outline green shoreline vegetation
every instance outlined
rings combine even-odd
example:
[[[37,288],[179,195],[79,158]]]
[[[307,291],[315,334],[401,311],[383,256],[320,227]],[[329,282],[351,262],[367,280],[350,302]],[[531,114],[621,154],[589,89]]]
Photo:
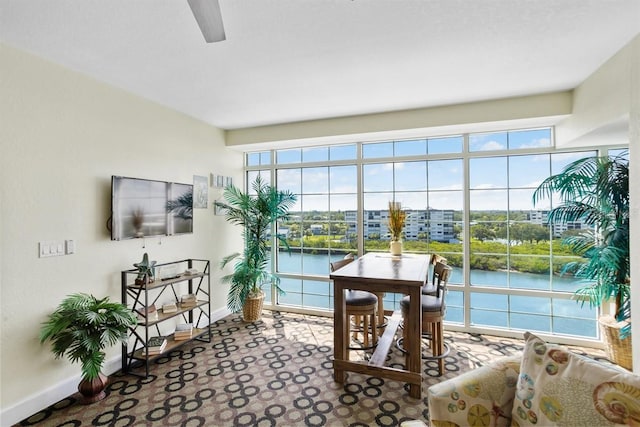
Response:
[[[580,259],[569,248],[560,242],[567,233],[575,234],[581,230],[569,230],[562,236],[550,240],[549,228],[544,226],[527,222],[524,214],[518,215],[519,222],[512,222],[508,225],[511,244],[506,241],[507,230],[506,213],[493,211],[474,215],[476,221],[471,224],[471,244],[470,269],[490,271],[512,271],[537,274],[548,274],[551,267],[554,274],[560,275],[563,265]],[[357,249],[357,235],[347,233],[348,227],[343,214],[312,212],[299,215],[301,222],[288,222],[280,225],[288,230],[287,242],[292,250],[313,254],[321,254],[331,250],[339,253],[352,252]],[[403,251],[411,253],[428,253],[435,252],[445,256],[451,266],[462,267],[463,255],[463,246],[461,242],[448,243],[428,240],[428,233],[420,233],[417,240],[403,240]],[[371,234],[365,241],[365,251],[387,251],[389,247],[389,239],[380,238],[380,234]],[[457,223],[454,227],[454,235],[461,236],[461,228]],[[312,224],[321,225],[321,230],[316,229],[314,234],[311,229]]]
[[[470,269],[492,271],[512,270],[524,273],[549,274],[549,242],[533,243],[526,243],[509,247],[505,244],[494,242],[482,242],[472,238],[471,245]],[[456,267],[462,267],[462,243],[451,243],[416,241],[403,241],[403,251],[411,253],[427,253],[436,252],[446,257],[449,265]],[[303,253],[320,254],[330,249],[339,252],[346,252],[358,250],[355,243],[333,240],[328,236],[305,236],[302,242],[298,239],[288,239],[291,250],[302,249]],[[567,249],[562,247],[560,241],[553,241],[553,274],[560,274],[563,264],[578,259]],[[386,251],[389,247],[389,240],[367,240],[365,244],[366,251]],[[510,261],[507,266],[507,249],[510,253]]]

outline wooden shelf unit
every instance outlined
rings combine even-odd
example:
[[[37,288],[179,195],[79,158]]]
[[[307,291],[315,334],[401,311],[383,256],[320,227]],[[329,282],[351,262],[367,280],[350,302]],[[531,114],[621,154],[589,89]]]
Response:
[[[143,284],[135,284],[138,273],[137,269],[121,271],[121,282],[122,302],[138,314],[138,326],[130,329],[128,342],[122,346],[122,372],[148,378],[150,363],[189,342],[196,340],[211,343],[210,325],[211,321],[210,291],[210,261],[202,259],[184,259],[184,260],[155,265],[156,271],[171,271],[176,276],[163,279],[158,278],[151,282],[147,281]],[[177,341],[173,339],[173,334],[163,334],[159,326],[172,319],[178,322],[193,323],[193,330],[191,338]],[[167,345],[161,354],[148,354],[146,343],[152,336],[167,336]],[[194,294],[197,299],[195,303],[184,307],[180,304],[181,294]],[[176,304],[178,311],[170,313],[162,313],[162,303],[172,302]],[[145,315],[145,308],[155,304],[157,311],[153,318],[147,319]],[[197,269],[197,273],[185,274],[186,269]],[[186,291],[178,292],[184,283],[186,283]],[[139,372],[140,368],[144,368],[144,373]]]

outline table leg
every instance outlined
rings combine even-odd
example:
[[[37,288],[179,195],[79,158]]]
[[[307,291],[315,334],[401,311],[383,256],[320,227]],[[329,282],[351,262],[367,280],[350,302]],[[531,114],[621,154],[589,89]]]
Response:
[[[347,354],[347,348],[349,341],[348,332],[345,326],[347,324],[344,293],[344,287],[340,280],[335,280],[334,283],[334,361],[346,360]],[[339,383],[344,383],[345,377],[344,369],[338,369],[334,362],[334,380]]]
[[[410,297],[411,303],[409,307],[408,319],[408,325],[404,325],[408,328],[408,336],[412,338],[404,343],[405,347],[408,351],[406,355],[406,366],[409,371],[421,374],[421,330],[422,320],[421,297],[421,292],[420,288],[416,287],[410,290]],[[416,398],[421,398],[421,384],[410,384],[409,396]]]

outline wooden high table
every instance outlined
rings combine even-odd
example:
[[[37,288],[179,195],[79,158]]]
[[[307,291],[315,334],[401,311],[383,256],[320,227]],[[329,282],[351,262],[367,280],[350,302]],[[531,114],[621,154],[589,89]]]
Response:
[[[404,343],[406,351],[405,370],[383,366],[402,316],[399,311],[394,312],[370,360],[366,361],[351,361],[347,359],[347,349],[349,342],[344,292],[347,289],[369,291],[379,293],[389,292],[409,295],[412,301],[421,301],[421,289],[427,278],[429,257],[425,255],[404,254],[398,257],[385,253],[369,253],[331,273],[330,277],[334,283],[334,376],[335,382],[344,383],[345,370],[410,383],[410,397],[420,398],[422,385],[421,360],[421,333],[422,315],[421,304],[410,304],[409,313],[404,325],[412,339]]]

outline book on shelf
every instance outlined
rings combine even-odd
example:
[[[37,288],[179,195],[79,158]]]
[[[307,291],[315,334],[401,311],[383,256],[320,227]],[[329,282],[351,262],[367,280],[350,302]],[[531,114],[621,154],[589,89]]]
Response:
[[[146,307],[140,307],[136,309],[136,311],[139,315],[139,317],[143,320],[157,320],[158,318],[157,308],[156,308],[155,304],[152,304]]]
[[[192,337],[193,329],[193,324],[191,323],[183,323],[176,325],[176,327],[174,333],[174,340],[177,340],[176,341],[189,339]]]
[[[195,294],[186,294],[181,296],[181,306],[187,307],[190,306],[195,306],[197,303],[197,299]]]
[[[163,352],[167,344],[167,340],[165,336],[155,336],[148,339],[147,344],[147,351],[148,355],[159,354]]]
[[[169,313],[173,313],[177,312],[178,309],[176,304],[174,303],[166,303],[168,304],[163,304],[162,309],[165,314]]]

